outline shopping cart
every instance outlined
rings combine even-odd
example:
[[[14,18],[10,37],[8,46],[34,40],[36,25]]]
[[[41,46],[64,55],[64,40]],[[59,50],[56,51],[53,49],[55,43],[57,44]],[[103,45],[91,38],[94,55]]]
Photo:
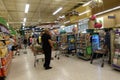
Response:
[[[101,67],[104,67],[104,62],[106,57],[107,59],[109,56],[109,52],[107,48],[105,47],[101,48],[103,49],[95,50],[93,52],[93,54],[92,54],[90,63],[92,64],[94,59],[98,57],[102,58],[102,62]],[[100,55],[102,56],[99,56]]]
[[[63,43],[64,44],[58,43],[58,45],[57,49],[55,53],[55,59],[56,57],[59,61],[60,57],[60,55],[65,54],[67,51],[68,46],[67,45]]]
[[[27,44],[23,44],[23,53],[26,54],[27,54]]]
[[[41,60],[42,60],[43,63],[44,59],[44,58],[40,56],[43,56],[43,52],[40,46],[38,46],[31,45],[31,47],[30,47],[33,53],[34,57],[34,66],[35,68],[38,63],[40,59]],[[39,47],[39,49],[37,48]],[[39,56],[39,57],[38,58],[38,56]]]
[[[22,43],[19,37],[18,42],[16,42],[16,46],[14,46],[15,55],[18,55],[19,56],[21,52],[22,48]]]
[[[18,55],[19,57],[20,53],[20,48],[21,50],[20,45],[16,45],[14,46],[13,47],[13,51],[15,52],[14,55]]]
[[[23,45],[19,44],[18,43],[17,48],[16,54],[19,56],[21,52],[22,48],[22,46]]]

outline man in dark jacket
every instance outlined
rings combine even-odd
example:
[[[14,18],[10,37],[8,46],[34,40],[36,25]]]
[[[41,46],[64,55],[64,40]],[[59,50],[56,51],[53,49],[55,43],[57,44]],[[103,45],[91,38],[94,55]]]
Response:
[[[106,33],[105,38],[105,46],[107,47],[109,54],[109,59],[108,63],[111,64],[111,52],[110,49],[111,51],[111,47],[110,43],[111,45],[110,40],[110,31],[109,30],[105,30]]]
[[[51,37],[50,33],[48,29],[45,29],[44,31],[44,35],[43,33],[41,40],[42,40],[42,46],[45,57],[44,69],[45,68],[47,70],[53,68],[51,67],[50,66],[51,56],[53,45],[51,38]]]

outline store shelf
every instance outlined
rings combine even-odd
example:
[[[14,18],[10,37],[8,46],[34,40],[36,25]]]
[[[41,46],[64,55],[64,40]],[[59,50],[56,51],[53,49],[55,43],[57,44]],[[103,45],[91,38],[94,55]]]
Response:
[[[120,66],[115,64],[112,64],[113,68],[119,70],[120,70]]]
[[[11,51],[3,58],[1,58],[1,62],[2,64],[0,70],[1,68],[2,74],[1,76],[0,74],[0,76],[5,77],[9,74],[8,73],[12,60],[12,56],[13,52]]]
[[[90,58],[83,55],[78,55],[77,53],[78,57],[79,58],[83,60],[89,61],[90,59]]]
[[[111,49],[112,57],[112,66],[115,70],[116,69],[120,70],[120,28],[116,28],[115,27],[114,32],[111,33],[111,44],[112,42],[111,46],[112,45],[111,47],[112,51]]]
[[[79,45],[78,43],[77,46],[77,56],[81,59],[86,60],[90,60],[90,56],[91,55],[87,54],[86,48],[87,50],[87,47],[91,45],[89,45],[90,43],[89,39],[91,38],[88,39],[88,35],[90,35],[88,33],[84,33],[80,35]],[[80,53],[81,53],[81,54],[80,55]]]

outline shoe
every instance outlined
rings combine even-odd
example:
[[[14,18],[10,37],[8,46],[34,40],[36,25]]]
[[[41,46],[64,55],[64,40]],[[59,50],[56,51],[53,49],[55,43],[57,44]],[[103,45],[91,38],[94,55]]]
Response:
[[[52,68],[52,67],[46,67],[45,70],[53,69]]]
[[[53,56],[51,59],[52,60],[54,60]]]
[[[45,65],[42,66],[45,67]]]

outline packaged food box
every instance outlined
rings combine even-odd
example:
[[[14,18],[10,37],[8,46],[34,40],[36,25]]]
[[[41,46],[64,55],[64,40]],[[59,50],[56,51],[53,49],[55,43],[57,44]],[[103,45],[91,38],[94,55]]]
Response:
[[[114,58],[113,60],[113,64],[117,64],[117,60],[118,62],[117,58]]]
[[[2,70],[0,68],[0,77],[4,76],[2,74]]]
[[[7,47],[2,47],[4,48],[0,48],[0,57],[4,57],[8,52],[8,51]]]
[[[0,46],[4,46],[4,43],[2,42],[0,42]]]
[[[118,58],[117,64],[120,66],[120,58]]]

